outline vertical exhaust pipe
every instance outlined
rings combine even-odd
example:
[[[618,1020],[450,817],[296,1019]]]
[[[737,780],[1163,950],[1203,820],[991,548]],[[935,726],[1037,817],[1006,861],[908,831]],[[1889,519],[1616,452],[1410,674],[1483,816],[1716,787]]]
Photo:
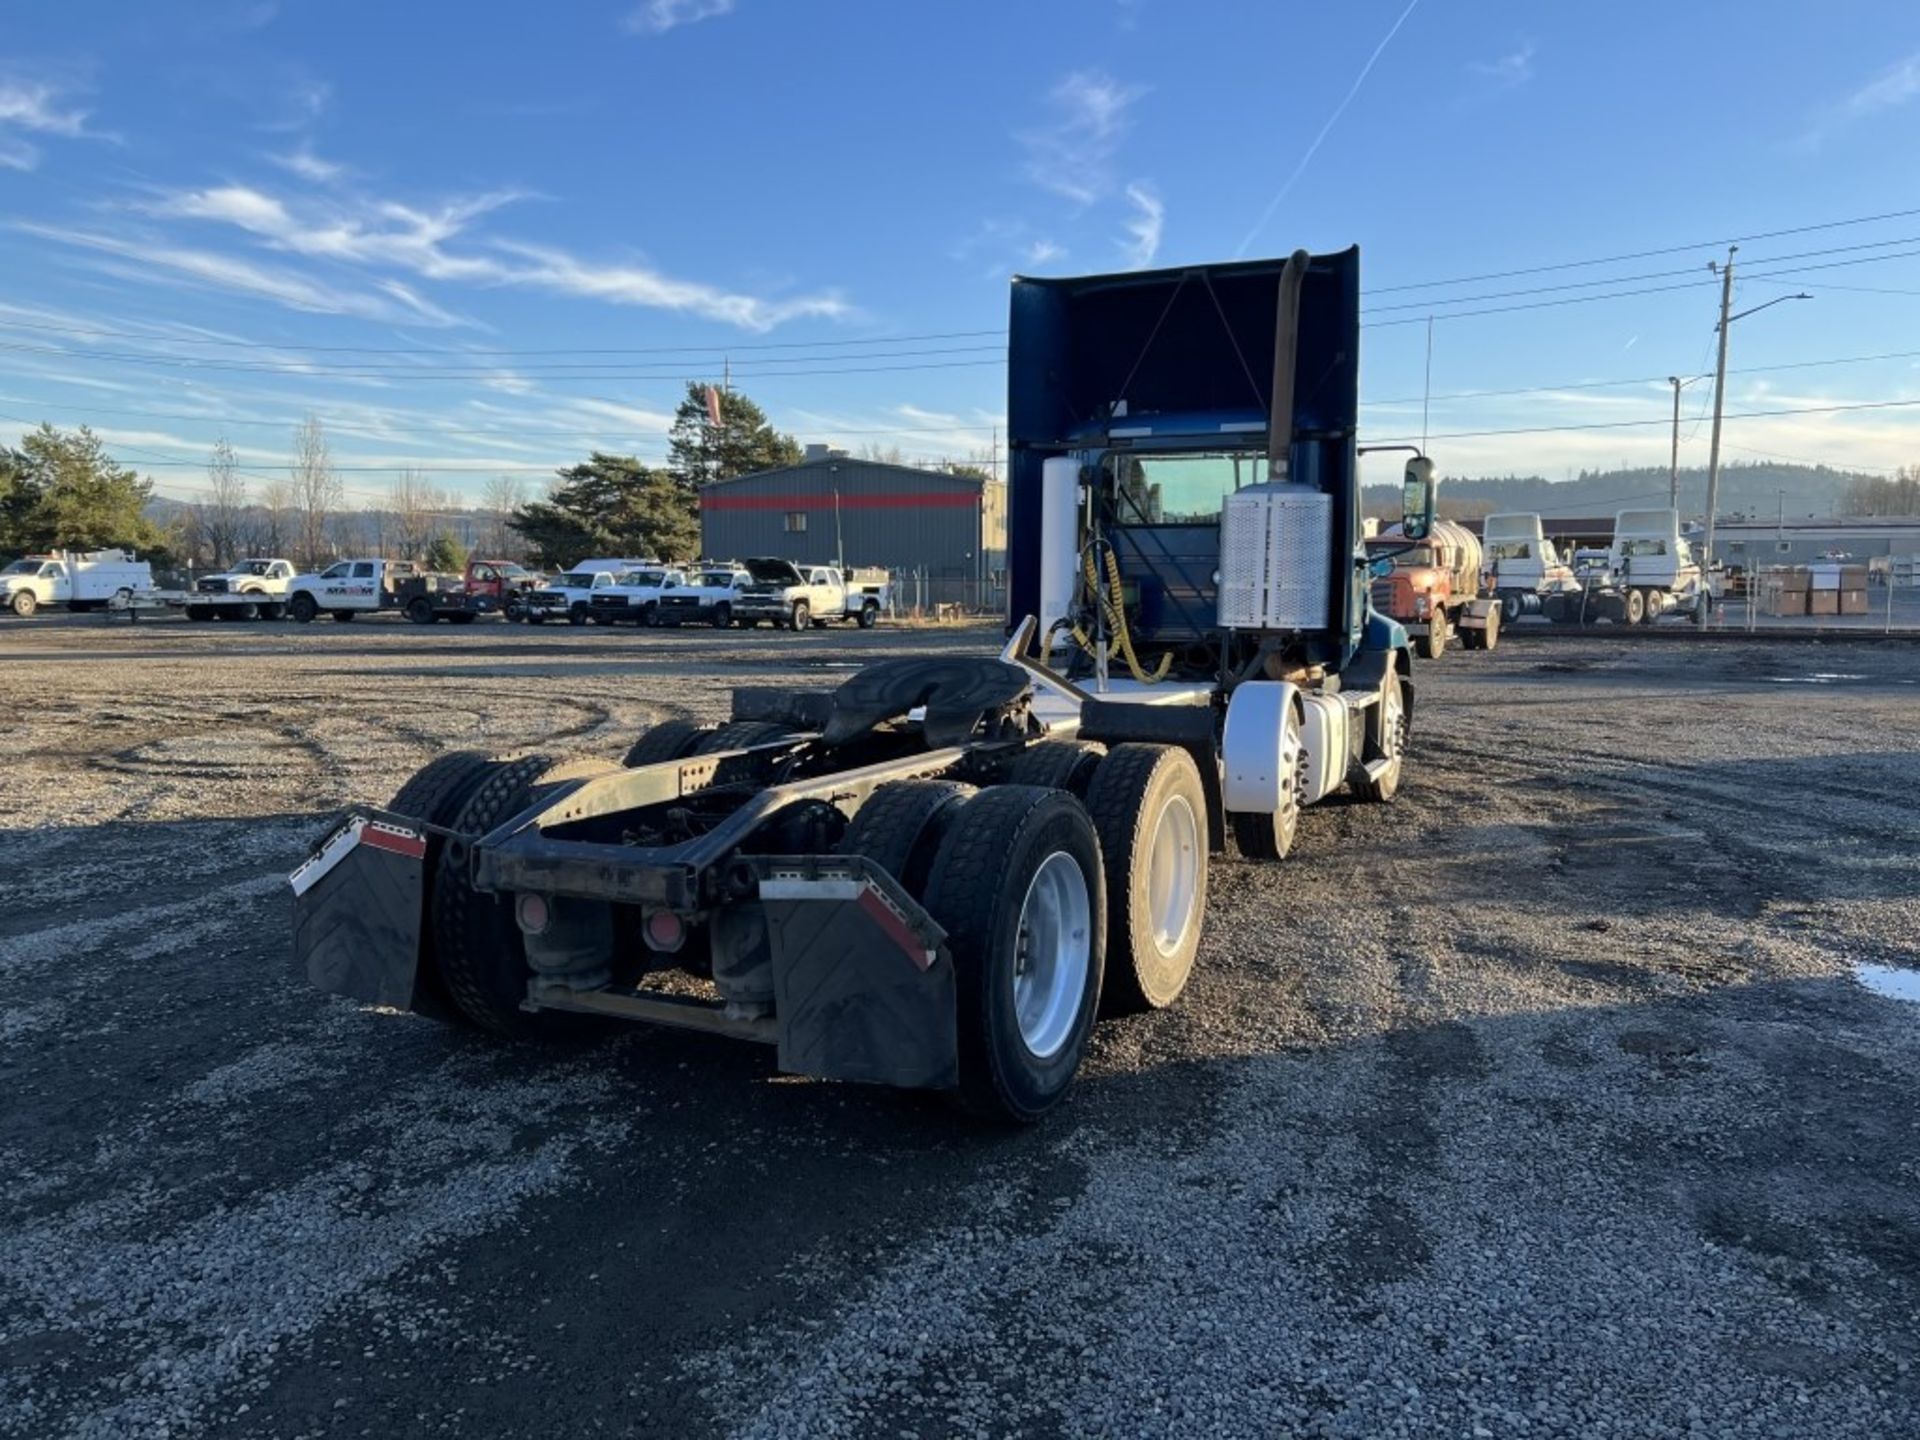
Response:
[[[1279,281],[1269,433],[1269,481],[1284,482],[1290,479],[1290,451],[1293,433],[1295,384],[1299,333],[1301,289],[1311,257],[1305,249],[1294,251],[1286,260]]]

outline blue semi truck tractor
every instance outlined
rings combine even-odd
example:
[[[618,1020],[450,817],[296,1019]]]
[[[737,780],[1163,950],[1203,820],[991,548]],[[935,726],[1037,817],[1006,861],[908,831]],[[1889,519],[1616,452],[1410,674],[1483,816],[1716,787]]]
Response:
[[[1169,1006],[1188,982],[1204,923],[1209,860],[1230,844],[1263,861],[1287,855],[1302,807],[1342,789],[1390,801],[1402,778],[1414,698],[1405,632],[1370,611],[1357,478],[1358,259],[1344,254],[1013,284],[1010,347],[1009,623],[999,653],[898,658],[863,668],[832,690],[740,687],[723,724],[664,718],[605,761],[454,751],[429,762],[387,804],[351,806],[293,874],[295,968],[320,988],[509,1037],[577,1035],[628,1021],[702,1030],[771,1046],[780,1070],[827,1079],[942,1089],[974,1113],[1011,1122],[1038,1120],[1066,1096],[1099,1015]],[[1410,542],[1432,522],[1431,468],[1418,456],[1408,464],[1403,523]]]

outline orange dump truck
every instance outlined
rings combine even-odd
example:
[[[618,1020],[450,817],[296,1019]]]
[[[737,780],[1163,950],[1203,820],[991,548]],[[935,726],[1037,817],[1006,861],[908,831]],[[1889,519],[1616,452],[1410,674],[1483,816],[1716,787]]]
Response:
[[[1373,579],[1371,593],[1373,609],[1401,623],[1415,640],[1416,648],[1425,659],[1438,659],[1457,632],[1465,649],[1492,649],[1497,643],[1500,618],[1498,601],[1480,594],[1482,548],[1478,538],[1458,523],[1436,520],[1429,535],[1405,550],[1396,525],[1369,542],[1369,549],[1391,563],[1391,572]]]

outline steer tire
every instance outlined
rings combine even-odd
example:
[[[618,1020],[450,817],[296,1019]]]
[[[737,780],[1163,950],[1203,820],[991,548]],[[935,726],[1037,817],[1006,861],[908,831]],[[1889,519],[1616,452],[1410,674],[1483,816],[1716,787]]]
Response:
[[[786,738],[791,734],[789,728],[774,722],[758,721],[737,721],[725,724],[705,733],[692,747],[688,754],[701,755],[744,748]]]
[[[732,624],[732,611],[730,603],[722,601],[716,605],[711,616],[711,623],[714,628],[724,630],[730,628]]]
[[[1021,751],[1009,765],[1006,776],[1007,783],[1066,790],[1085,800],[1104,753],[1103,749],[1091,743],[1068,740],[1046,740]]]
[[[678,760],[689,752],[698,737],[705,733],[704,727],[685,719],[669,719],[653,726],[640,735],[628,750],[622,762],[623,767],[632,768]]]
[[[476,1027],[509,1038],[539,1038],[581,1028],[568,1017],[522,1010],[531,973],[510,897],[480,892],[471,885],[471,851],[466,841],[447,841],[435,868],[430,914],[433,949],[439,974],[459,1016]],[[472,838],[488,833],[529,805],[534,788],[553,766],[553,757],[535,754],[493,764],[459,812],[453,828]]]
[[[38,608],[38,597],[32,590],[22,589],[15,592],[12,598],[11,607],[15,615],[24,619],[32,616]]]
[[[808,628],[810,621],[810,608],[807,601],[794,601],[790,614],[789,624],[792,631],[797,633]]]
[[[1113,1013],[1135,1013],[1167,1007],[1178,997],[1190,977],[1204,924],[1208,865],[1208,821],[1205,789],[1192,755],[1183,748],[1138,743],[1117,745],[1099,765],[1086,801],[1104,857],[1107,904],[1107,1009]]]
[[[1062,791],[998,785],[964,802],[934,857],[923,905],[946,933],[945,947],[954,967],[959,1074],[956,1099],[974,1115],[1004,1122],[1030,1123],[1043,1117],[1065,1097],[1083,1056],[1098,1008],[1105,941],[1105,899],[1099,844],[1084,806]],[[1021,963],[1023,909],[1045,863],[1058,854],[1066,856],[1083,889],[1084,921],[1066,936],[1075,949],[1084,938],[1084,963],[1072,1009],[1060,1012],[1065,1027],[1042,1055],[1027,1043],[1016,1006],[1016,973]]]
[[[288,605],[288,613],[296,623],[311,623],[317,616],[319,607],[313,596],[309,592],[301,591],[294,594]]]
[[[836,848],[839,854],[863,856],[888,872],[916,899],[923,893],[935,854],[962,805],[975,792],[972,786],[945,780],[912,780],[887,783],[876,788],[854,816]]]
[[[1388,669],[1382,684],[1380,701],[1366,711],[1366,730],[1361,761],[1350,767],[1349,782],[1358,798],[1371,803],[1388,803],[1397,795],[1404,768],[1406,751],[1411,733],[1411,715],[1405,704],[1405,696],[1398,667]],[[1386,758],[1391,762],[1377,780],[1369,776],[1365,762]],[[1390,717],[1390,710],[1398,713]]]

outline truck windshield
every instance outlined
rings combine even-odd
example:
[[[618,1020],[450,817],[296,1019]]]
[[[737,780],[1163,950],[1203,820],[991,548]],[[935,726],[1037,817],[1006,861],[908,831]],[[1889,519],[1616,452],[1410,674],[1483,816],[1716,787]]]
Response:
[[[42,561],[30,559],[22,559],[7,565],[4,570],[0,570],[0,574],[32,574],[37,575],[41,567]]]
[[[658,587],[664,582],[664,571],[630,571],[620,575],[618,583],[624,586],[649,587]]]
[[[557,577],[551,584],[557,588],[591,588],[593,583],[593,574],[588,572],[567,573]]]
[[[262,576],[267,575],[272,567],[273,562],[269,560],[249,560],[240,562],[235,568],[233,572]]]
[[[726,571],[709,571],[702,574],[700,578],[700,584],[707,587],[728,588],[732,587],[735,579],[734,572]]]
[[[1246,485],[1262,483],[1268,478],[1266,456],[1257,453],[1191,452],[1156,454],[1129,452],[1109,455],[1110,473],[1115,474],[1120,523],[1185,524],[1217,524],[1225,497]]]

